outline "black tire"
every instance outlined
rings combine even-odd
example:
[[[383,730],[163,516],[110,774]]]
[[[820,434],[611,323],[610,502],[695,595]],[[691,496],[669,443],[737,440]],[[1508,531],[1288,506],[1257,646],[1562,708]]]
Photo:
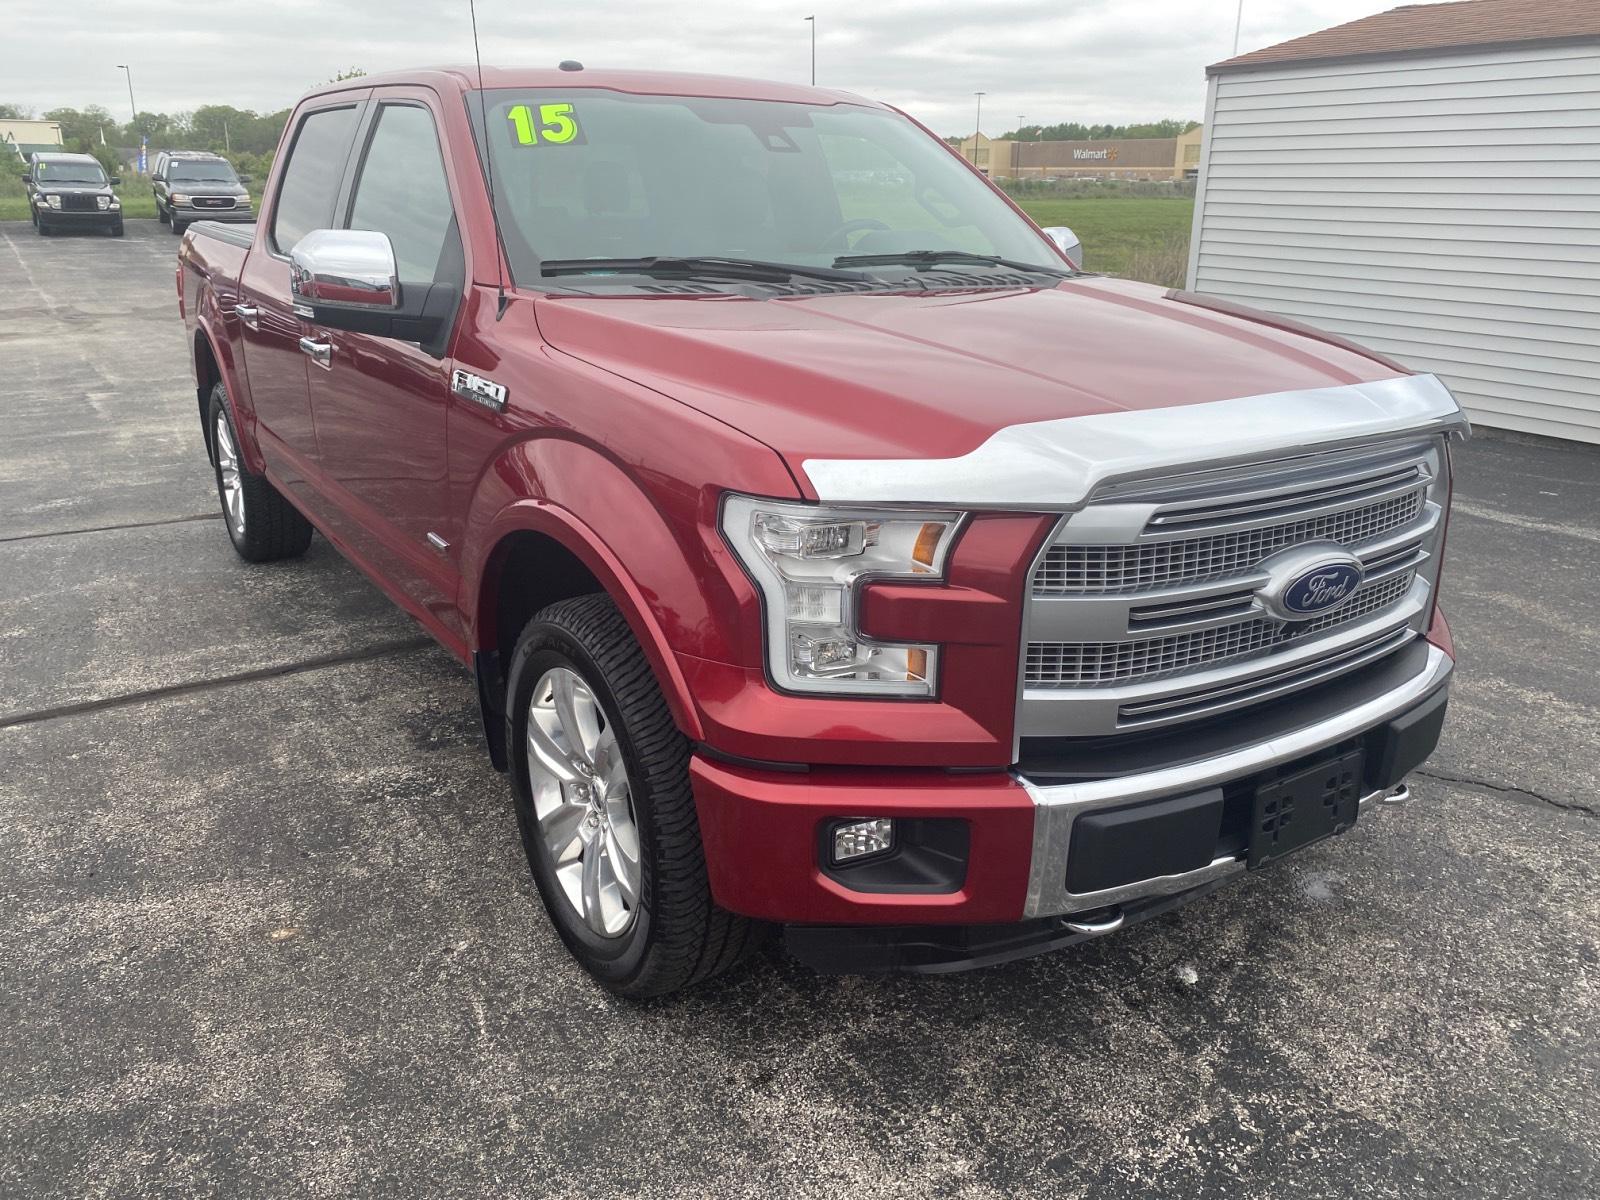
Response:
[[[175,214],[173,216],[167,218],[167,224],[172,226],[172,232],[179,237],[183,237],[183,231],[189,227],[179,220]]]
[[[239,452],[241,444],[223,385],[219,382],[212,388],[208,429],[208,442],[225,524],[235,549],[246,561],[263,562],[295,557],[305,553],[314,529],[303,515],[288,502],[264,476],[250,472]],[[232,513],[224,481],[223,457],[218,430],[219,421],[224,424],[237,462],[241,511],[237,523]]]
[[[108,227],[109,236],[114,237],[124,237],[124,224],[119,220],[117,223]]]
[[[40,236],[50,236],[53,231],[42,217],[36,219],[36,225],[37,231]]]
[[[719,908],[711,896],[688,771],[689,745],[674,723],[648,663],[624,618],[607,595],[593,594],[560,601],[537,613],[522,631],[512,658],[507,690],[507,740],[517,817],[530,868],[548,913],[566,947],[600,984],[621,997],[641,999],[673,992],[727,971],[761,943],[769,927]],[[529,773],[528,712],[535,685],[552,666],[574,670],[589,687],[617,738],[628,774],[641,857],[639,900],[630,926],[617,937],[602,937],[589,928],[557,882],[552,856],[538,830]]]
[[[158,212],[158,223],[164,224],[170,222],[170,214],[160,203],[158,198],[156,204]]]

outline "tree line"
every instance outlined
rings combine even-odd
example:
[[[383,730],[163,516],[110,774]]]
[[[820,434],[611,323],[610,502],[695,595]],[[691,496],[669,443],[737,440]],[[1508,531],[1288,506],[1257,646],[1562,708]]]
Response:
[[[60,125],[65,150],[95,155],[111,172],[122,169],[122,158],[116,151],[139,147],[141,138],[147,138],[151,157],[159,150],[206,150],[228,156],[239,171],[263,182],[292,109],[288,107],[266,114],[222,104],[200,106],[191,112],[168,113],[140,111],[132,121],[121,121],[103,106],[91,105],[84,108],[55,108],[41,113],[14,103],[0,103],[0,119],[44,119]],[[357,67],[338,73],[329,83],[362,76],[366,73]]]

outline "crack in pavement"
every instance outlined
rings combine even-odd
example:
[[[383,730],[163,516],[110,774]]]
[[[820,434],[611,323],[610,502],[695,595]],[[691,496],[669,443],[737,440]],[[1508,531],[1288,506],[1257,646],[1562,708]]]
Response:
[[[0,717],[0,729],[8,728],[138,704],[144,702],[303,673],[436,646],[434,639],[423,636],[377,643],[361,650],[324,655],[285,664],[279,664],[204,680],[191,681]]]
[[[220,520],[222,513],[213,512],[127,523],[16,535],[0,537],[0,544],[103,532],[154,527],[182,523],[189,523],[210,520]]]
[[[1455,776],[1418,768],[1413,774],[1426,778],[1480,788],[1498,793],[1523,796],[1563,811],[1577,812],[1590,816],[1600,816],[1600,811],[1583,803],[1562,801],[1524,788],[1494,783],[1484,780]]]

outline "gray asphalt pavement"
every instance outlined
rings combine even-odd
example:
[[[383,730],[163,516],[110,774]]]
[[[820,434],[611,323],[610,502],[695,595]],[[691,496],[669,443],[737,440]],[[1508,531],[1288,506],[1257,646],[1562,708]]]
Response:
[[[480,751],[470,678],[320,540],[301,563],[256,568],[237,560],[217,519],[174,298],[174,238],[152,221],[129,221],[127,238],[36,238],[25,223],[0,225],[0,1196],[353,1196],[1592,1197],[1600,1193],[1600,605],[1600,450],[1481,437],[1461,452],[1444,590],[1463,662],[1442,750],[1414,780],[1414,803],[1365,818],[1351,833],[1144,926],[1046,958],[952,978],[823,979],[770,950],[745,970],[681,998],[639,1007],[608,998],[569,961],[540,908],[521,856],[506,788]]]

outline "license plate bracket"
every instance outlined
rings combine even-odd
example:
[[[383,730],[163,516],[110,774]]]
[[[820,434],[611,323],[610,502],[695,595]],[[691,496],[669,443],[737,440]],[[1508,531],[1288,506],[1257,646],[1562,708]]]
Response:
[[[1260,785],[1256,790],[1246,866],[1254,870],[1277,858],[1350,828],[1357,818],[1364,771],[1364,752],[1359,748],[1318,761],[1294,773]]]

